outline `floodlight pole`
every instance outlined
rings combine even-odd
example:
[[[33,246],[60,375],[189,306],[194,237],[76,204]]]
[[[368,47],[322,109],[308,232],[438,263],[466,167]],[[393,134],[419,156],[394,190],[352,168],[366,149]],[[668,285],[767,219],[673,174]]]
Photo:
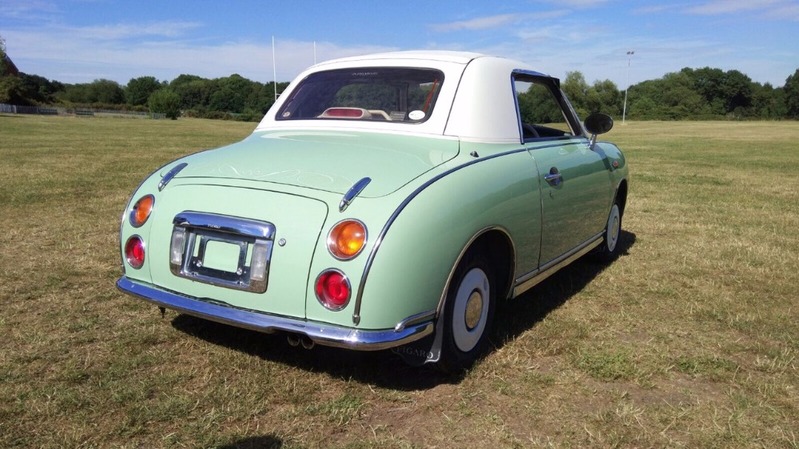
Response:
[[[276,102],[278,97],[277,88],[276,68],[275,49],[275,39],[273,35],[272,37],[272,52],[273,70],[274,92],[274,101]]]
[[[622,123],[626,125],[626,118],[627,98],[629,87],[629,74],[631,62],[632,54],[633,56],[635,51],[631,50],[626,52],[628,59],[628,63],[626,77],[626,84],[624,100],[623,109],[623,116]]]

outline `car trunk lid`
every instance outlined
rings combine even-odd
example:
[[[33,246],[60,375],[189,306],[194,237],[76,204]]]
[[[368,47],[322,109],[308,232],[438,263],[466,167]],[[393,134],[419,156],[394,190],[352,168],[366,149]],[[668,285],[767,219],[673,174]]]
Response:
[[[159,195],[148,242],[148,247],[153,284],[207,301],[223,303],[234,307],[299,318],[304,318],[310,264],[328,209],[325,202],[312,198],[267,190],[211,184],[194,180],[175,180]]]
[[[455,139],[422,137],[394,134],[324,131],[259,131],[240,142],[223,148],[194,155],[184,160],[188,165],[178,173],[177,178],[205,178],[258,181],[313,189],[342,194],[362,178],[369,177],[373,180],[361,195],[367,197],[377,197],[386,195],[398,189],[413,179],[456,156],[458,152],[458,143]]]

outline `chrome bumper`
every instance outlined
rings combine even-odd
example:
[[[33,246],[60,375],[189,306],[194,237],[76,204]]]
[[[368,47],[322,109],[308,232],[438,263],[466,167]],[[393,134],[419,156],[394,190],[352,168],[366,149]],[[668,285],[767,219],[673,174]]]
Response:
[[[133,280],[123,276],[117,282],[118,289],[123,292],[150,302],[158,306],[212,321],[266,333],[285,332],[306,336],[319,345],[367,351],[374,351],[387,349],[404,345],[420,339],[432,333],[434,329],[433,320],[388,330],[362,330],[255,312],[207,302],[158,288],[152,285]]]

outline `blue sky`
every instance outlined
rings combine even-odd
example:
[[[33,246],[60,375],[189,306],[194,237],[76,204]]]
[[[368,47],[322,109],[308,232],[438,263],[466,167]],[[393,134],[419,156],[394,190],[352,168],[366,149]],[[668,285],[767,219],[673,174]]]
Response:
[[[610,79],[620,88],[676,71],[684,67],[709,67],[740,70],[755,81],[780,87],[799,66],[799,0],[697,0],[691,1],[551,0],[328,1],[180,0],[1,0],[0,5],[0,35],[6,42],[6,50],[21,71],[68,83],[80,83],[102,78],[125,84],[132,78],[149,75],[168,82],[183,73],[215,78],[237,73],[255,81],[273,81],[272,41],[274,37],[277,80],[288,81],[315,61],[379,51],[420,49],[469,50],[522,60],[540,71],[562,78],[570,71],[581,71],[588,82]],[[629,61],[627,51],[635,51]]]

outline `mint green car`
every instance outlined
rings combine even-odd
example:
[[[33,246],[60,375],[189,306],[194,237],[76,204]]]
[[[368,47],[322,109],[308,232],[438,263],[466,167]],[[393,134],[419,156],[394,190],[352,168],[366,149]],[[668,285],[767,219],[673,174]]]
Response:
[[[609,260],[616,255],[628,190],[628,171],[624,156],[616,145],[595,140],[612,126],[611,118],[594,113],[581,124],[555,78],[528,69],[520,62],[470,53],[450,52],[398,52],[335,60],[315,65],[298,76],[269,111],[251,135],[238,143],[184,157],[157,170],[136,189],[123,215],[120,244],[125,274],[116,283],[121,291],[178,312],[257,331],[286,334],[290,344],[310,348],[315,344],[366,351],[392,349],[411,364],[436,363],[446,370],[463,370],[484,353],[497,301],[518,296],[559,269],[590,252]]]

